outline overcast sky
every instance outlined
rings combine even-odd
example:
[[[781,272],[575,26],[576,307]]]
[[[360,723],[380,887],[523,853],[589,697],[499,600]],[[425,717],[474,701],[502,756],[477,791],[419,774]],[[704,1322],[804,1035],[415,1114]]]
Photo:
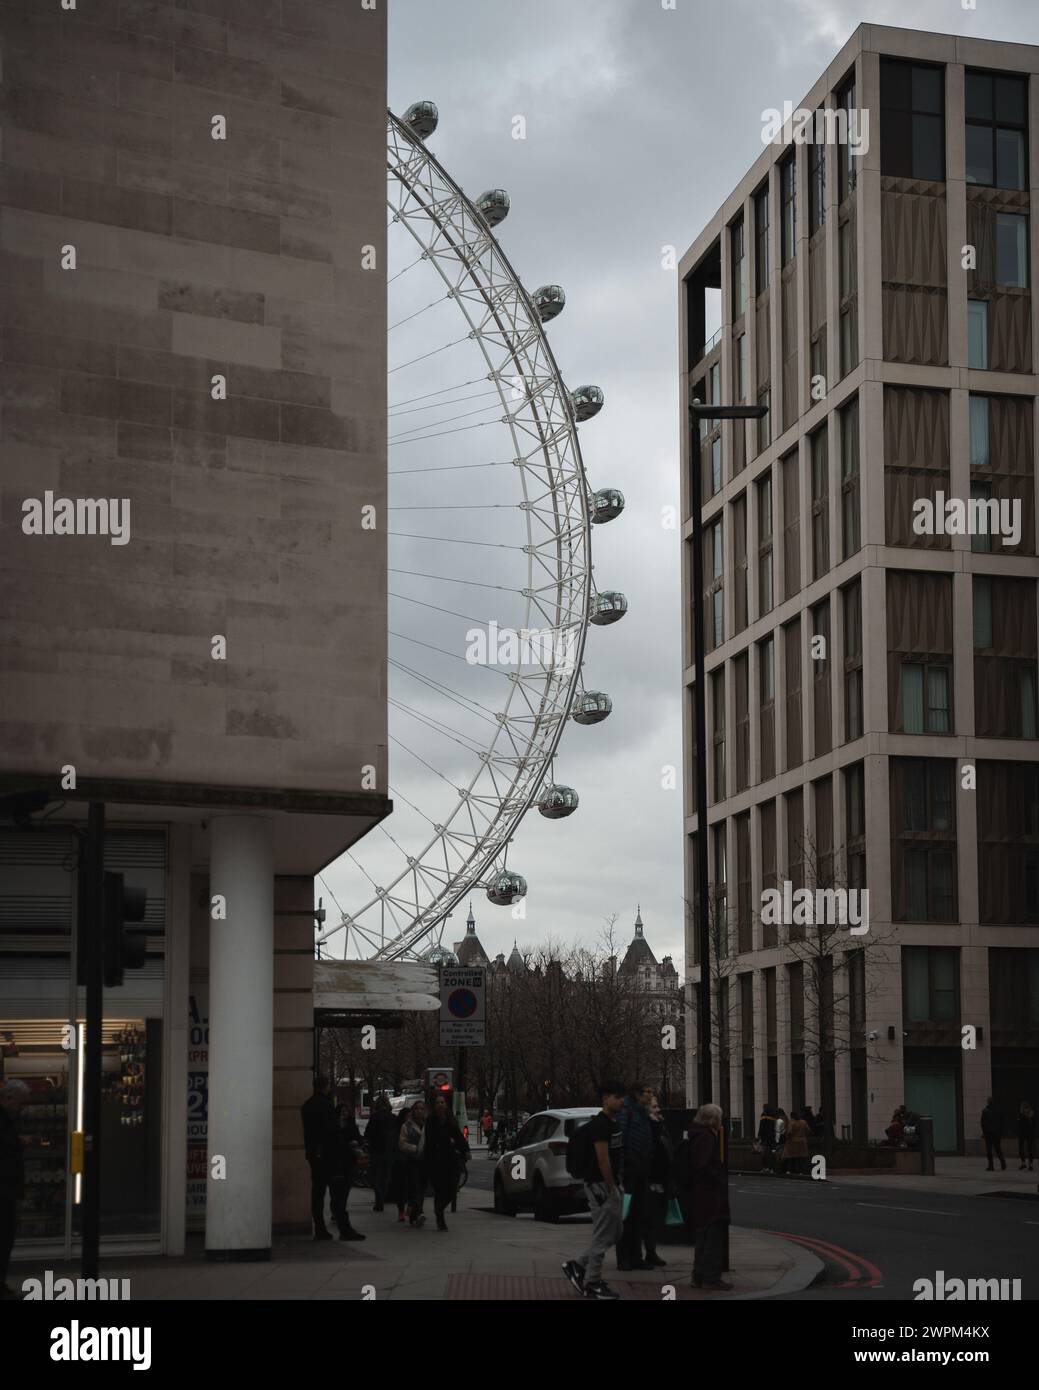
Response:
[[[603,414],[580,428],[583,457],[593,486],[620,485],[629,504],[623,518],[593,532],[598,587],[622,589],[631,601],[628,617],[613,627],[591,631],[586,659],[587,685],[611,692],[615,713],[596,729],[566,728],[559,776],[581,792],[580,811],[563,823],[528,815],[508,860],[530,880],[526,921],[516,924],[481,896],[474,904],[481,938],[489,953],[546,940],[594,939],[607,916],[617,913],[622,940],[628,940],[638,902],[654,952],[683,959],[681,792],[661,789],[662,767],[681,764],[679,540],[661,527],[661,508],[678,503],[677,276],[661,267],[662,247],[674,245],[680,256],[760,152],[762,109],[800,100],[860,21],[1039,44],[1039,7],[1034,0],[978,0],[975,12],[952,0],[679,0],[673,11],[652,0],[390,0],[389,103],[400,115],[414,99],[432,98],[440,109],[440,126],[429,146],[471,197],[494,185],[508,189],[513,207],[498,237],[527,288],[558,280],[567,292],[567,308],[548,333],[567,385],[597,382],[607,394]],[[516,115],[526,117],[527,139],[511,138]],[[463,903],[444,938],[462,935]],[[338,895],[346,882],[333,869],[328,877]],[[399,764],[392,776],[407,785],[407,770]]]

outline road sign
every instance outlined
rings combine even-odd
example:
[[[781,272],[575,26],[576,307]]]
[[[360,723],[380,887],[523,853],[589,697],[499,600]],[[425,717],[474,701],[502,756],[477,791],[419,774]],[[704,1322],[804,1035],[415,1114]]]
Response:
[[[440,1046],[484,1046],[486,1042],[485,1021],[485,973],[484,968],[442,967],[440,979]]]

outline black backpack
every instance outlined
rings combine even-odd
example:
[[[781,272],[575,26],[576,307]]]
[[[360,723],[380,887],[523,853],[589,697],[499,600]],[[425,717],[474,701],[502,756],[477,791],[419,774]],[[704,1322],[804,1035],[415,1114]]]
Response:
[[[565,1157],[565,1166],[568,1174],[578,1180],[587,1180],[592,1150],[592,1145],[589,1139],[588,1130],[591,1118],[578,1124],[568,1141]]]

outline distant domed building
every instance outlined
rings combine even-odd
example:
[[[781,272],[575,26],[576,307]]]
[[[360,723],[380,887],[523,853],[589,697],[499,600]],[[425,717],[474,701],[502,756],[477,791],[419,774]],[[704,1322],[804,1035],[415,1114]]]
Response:
[[[463,967],[486,967],[490,966],[490,961],[476,933],[476,925],[471,903],[470,901],[466,935],[462,941],[454,943],[454,952],[457,957],[458,964]]]
[[[665,1016],[678,1012],[682,1002],[681,983],[671,956],[664,956],[662,961],[658,962],[644,934],[644,926],[639,905],[634,925],[634,936],[617,970],[618,977],[625,979],[638,986],[641,991],[654,997],[659,1006],[659,1012]]]

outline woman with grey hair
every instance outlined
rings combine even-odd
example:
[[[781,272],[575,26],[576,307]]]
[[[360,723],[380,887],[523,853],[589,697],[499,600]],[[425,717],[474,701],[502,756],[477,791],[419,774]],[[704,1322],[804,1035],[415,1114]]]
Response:
[[[15,1123],[23,1105],[29,1098],[30,1088],[19,1079],[9,1079],[0,1088],[0,1300],[19,1300],[21,1295],[7,1286],[6,1280],[15,1236],[17,1204],[24,1192],[24,1156],[22,1142],[17,1133]]]
[[[695,1238],[695,1255],[692,1286],[709,1291],[730,1291],[733,1286],[723,1281],[726,1227],[730,1219],[727,1170],[721,1158],[720,1141],[723,1111],[717,1104],[706,1104],[700,1107],[690,1128],[680,1160],[676,1157],[679,1180],[682,1185],[681,1203]]]

